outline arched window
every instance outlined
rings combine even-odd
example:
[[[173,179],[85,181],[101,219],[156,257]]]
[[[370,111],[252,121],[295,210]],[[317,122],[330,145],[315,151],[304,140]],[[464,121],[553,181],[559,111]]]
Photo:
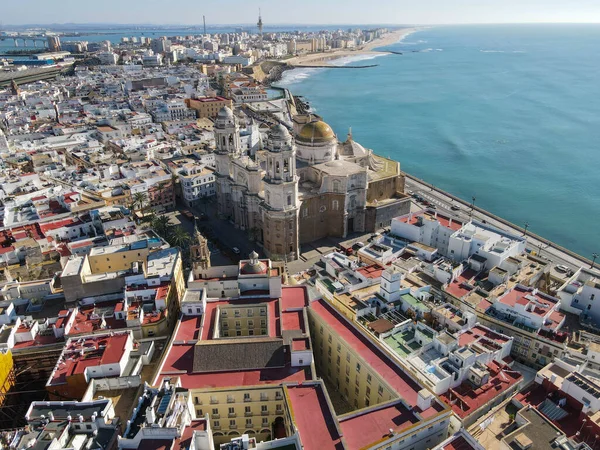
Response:
[[[340,186],[341,184],[339,180],[334,180],[333,183],[333,191],[336,192],[340,192]]]
[[[338,210],[339,208],[339,201],[337,200],[333,200],[332,205],[332,209],[334,210]]]

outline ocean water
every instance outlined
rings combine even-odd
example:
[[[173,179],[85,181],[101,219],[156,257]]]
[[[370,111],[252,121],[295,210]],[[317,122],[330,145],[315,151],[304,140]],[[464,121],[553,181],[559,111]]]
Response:
[[[286,72],[279,84],[308,99],[315,112],[322,116],[343,139],[351,126],[354,139],[378,153],[400,161],[402,169],[464,199],[476,196],[476,204],[521,226],[528,222],[530,230],[587,257],[600,249],[599,234],[600,212],[600,59],[597,52],[600,47],[600,25],[492,25],[488,26],[439,26],[420,31],[385,49],[399,51],[404,54],[379,56],[367,62],[380,65],[369,69],[298,69]],[[363,58],[353,57],[355,63]]]

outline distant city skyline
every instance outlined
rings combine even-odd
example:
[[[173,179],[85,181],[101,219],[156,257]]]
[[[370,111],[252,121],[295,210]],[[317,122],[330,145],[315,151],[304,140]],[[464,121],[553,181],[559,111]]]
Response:
[[[255,24],[260,6],[265,25],[294,24],[424,24],[501,23],[600,23],[600,3],[596,0],[504,0],[500,3],[487,0],[426,0],[419,2],[404,0],[385,0],[368,4],[357,0],[307,0],[284,5],[274,0],[251,1],[231,0],[225,4],[213,1],[179,0],[175,4],[153,0],[130,0],[126,2],[114,0],[104,0],[101,4],[74,0],[28,0],[26,10],[22,2],[10,2],[3,5],[1,21],[4,25],[86,23],[181,25],[192,25],[201,24],[203,15],[207,16],[207,23],[211,25],[228,24]]]

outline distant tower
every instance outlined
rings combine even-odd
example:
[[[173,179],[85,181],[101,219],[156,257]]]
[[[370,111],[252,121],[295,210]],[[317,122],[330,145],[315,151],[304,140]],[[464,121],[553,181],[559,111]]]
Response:
[[[204,33],[205,36],[206,34],[206,23],[205,16],[203,16]]]
[[[259,16],[257,26],[259,31],[260,37],[260,41],[262,45],[263,39],[263,25],[260,7],[259,10]]]
[[[193,272],[196,273],[200,270],[204,270],[210,268],[211,265],[210,260],[210,251],[208,247],[208,242],[206,238],[201,234],[196,223],[195,225],[194,240],[190,248],[192,267]]]
[[[13,94],[14,95],[19,96],[21,93],[21,91],[16,82],[13,78],[11,81],[11,90]]]

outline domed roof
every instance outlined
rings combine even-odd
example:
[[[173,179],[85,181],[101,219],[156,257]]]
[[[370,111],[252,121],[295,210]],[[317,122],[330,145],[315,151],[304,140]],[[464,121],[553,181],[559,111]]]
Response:
[[[330,126],[326,123],[322,121],[315,121],[307,123],[303,126],[298,134],[298,140],[307,141],[327,141],[335,139],[335,135],[333,131]]]
[[[274,139],[286,139],[290,137],[290,134],[287,128],[281,124],[278,123],[272,127],[271,127],[269,132],[269,136]]]
[[[221,118],[233,118],[234,115],[232,110],[228,107],[227,106],[223,106],[219,111],[218,113],[218,117]]]
[[[242,274],[263,274],[266,272],[267,268],[266,264],[258,259],[259,255],[254,251],[249,255],[250,260],[246,262],[242,265],[241,270]]]

